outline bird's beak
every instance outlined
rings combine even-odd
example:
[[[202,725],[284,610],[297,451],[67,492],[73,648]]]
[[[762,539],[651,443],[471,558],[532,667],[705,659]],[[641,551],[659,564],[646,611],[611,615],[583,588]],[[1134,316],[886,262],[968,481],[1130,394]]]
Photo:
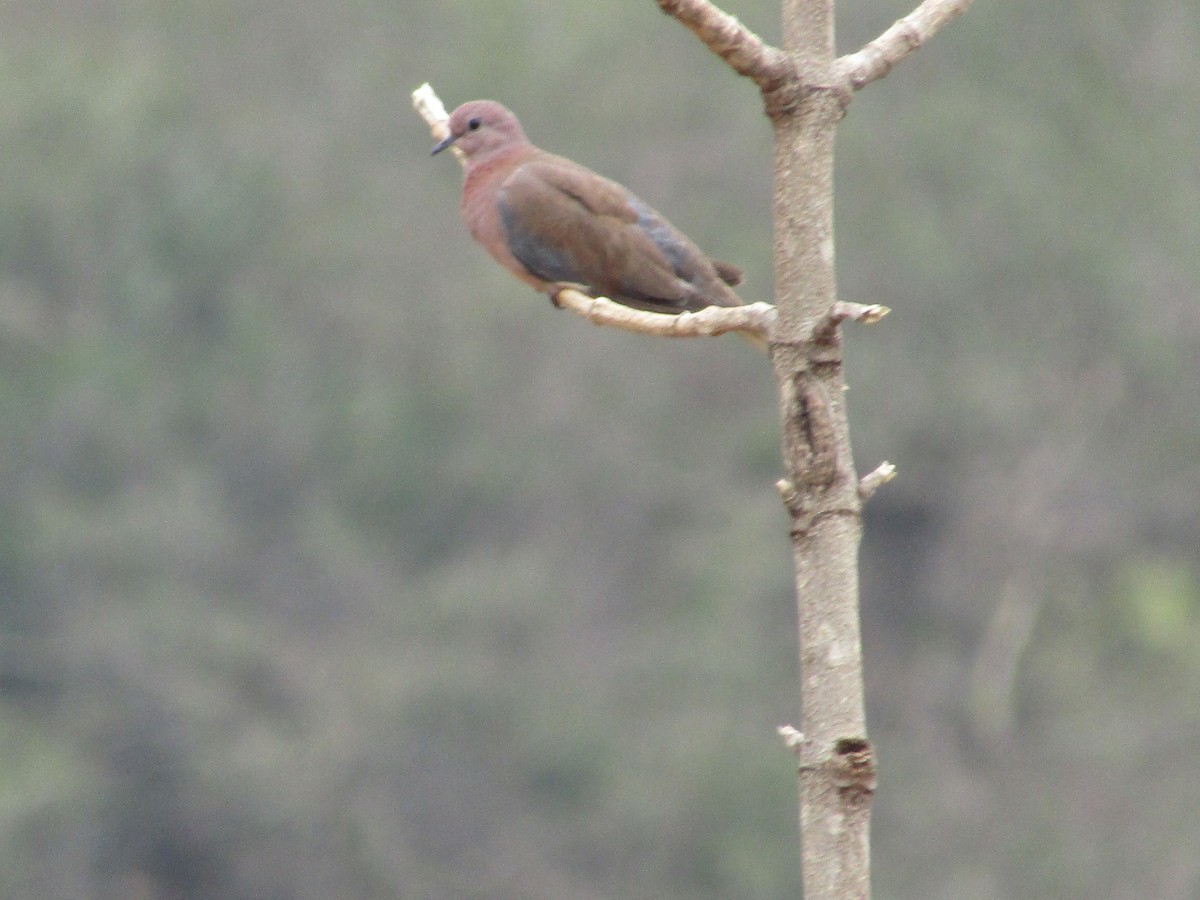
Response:
[[[435,155],[449,147],[457,140],[458,136],[451,134],[437,143],[431,150],[431,155]]]

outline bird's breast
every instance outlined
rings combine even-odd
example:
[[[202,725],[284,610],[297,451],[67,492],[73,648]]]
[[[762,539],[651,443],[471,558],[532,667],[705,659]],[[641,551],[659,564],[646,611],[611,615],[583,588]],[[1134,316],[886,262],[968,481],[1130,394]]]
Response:
[[[538,290],[548,290],[548,283],[531,274],[525,266],[513,255],[500,213],[499,193],[504,181],[515,168],[514,164],[500,160],[495,163],[484,163],[471,167],[466,174],[461,205],[461,214],[473,238],[485,248],[493,258],[515,275]]]

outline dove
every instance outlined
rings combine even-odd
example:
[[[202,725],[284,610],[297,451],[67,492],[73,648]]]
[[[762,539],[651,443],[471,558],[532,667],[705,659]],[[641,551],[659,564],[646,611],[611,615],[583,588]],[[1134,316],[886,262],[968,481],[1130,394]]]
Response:
[[[743,303],[732,289],[743,277],[738,267],[711,259],[668,220],[625,187],[570,160],[538,148],[528,140],[516,116],[497,101],[474,100],[457,107],[449,118],[449,134],[432,149],[434,155],[454,145],[463,153],[464,171],[461,215],[471,235],[498,262],[525,283],[553,298],[561,288],[571,287],[640,310],[671,314],[696,311],[711,306],[732,307]]]

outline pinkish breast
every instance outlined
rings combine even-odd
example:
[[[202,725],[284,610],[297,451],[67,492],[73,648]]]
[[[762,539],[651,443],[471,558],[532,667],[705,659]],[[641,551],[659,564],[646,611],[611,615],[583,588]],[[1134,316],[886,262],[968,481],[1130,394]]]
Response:
[[[470,164],[466,171],[460,209],[463,218],[472,236],[502,265],[523,281],[540,291],[548,291],[550,285],[530,273],[511,253],[499,212],[498,193],[505,180],[524,160],[509,154],[500,154],[492,158]]]

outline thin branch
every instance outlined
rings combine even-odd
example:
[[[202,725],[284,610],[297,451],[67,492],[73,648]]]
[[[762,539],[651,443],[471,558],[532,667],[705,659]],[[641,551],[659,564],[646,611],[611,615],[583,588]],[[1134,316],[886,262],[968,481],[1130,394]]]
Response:
[[[739,74],[752,79],[762,90],[764,94],[769,95],[791,79],[795,70],[787,54],[765,42],[734,17],[724,12],[707,0],[656,0],[663,12],[675,18],[695,34],[715,54],[724,60]]]
[[[664,337],[690,337],[715,336],[731,332],[741,333],[758,343],[768,340],[777,315],[775,307],[765,301],[734,307],[709,307],[699,311],[674,314],[662,314],[633,309],[603,297],[595,298],[572,289],[563,289],[555,295],[556,303],[590,320],[593,324],[616,327],[629,331]]]
[[[855,91],[884,76],[898,63],[913,53],[943,26],[966,11],[972,0],[924,0],[912,13],[896,22],[880,36],[855,53],[845,55],[837,60],[836,67],[841,77],[847,79]]]

